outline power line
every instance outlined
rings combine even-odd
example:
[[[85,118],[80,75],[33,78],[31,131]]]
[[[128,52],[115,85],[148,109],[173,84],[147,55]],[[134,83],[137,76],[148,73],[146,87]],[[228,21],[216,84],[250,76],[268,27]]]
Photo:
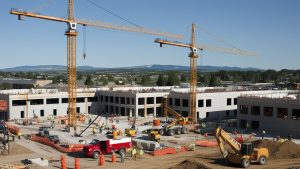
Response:
[[[107,9],[106,9],[98,4],[91,0],[85,0],[88,2],[92,4],[96,7],[103,10],[116,17],[132,25],[142,29],[143,27],[140,26],[134,23],[123,17],[122,17],[119,15],[112,12]]]

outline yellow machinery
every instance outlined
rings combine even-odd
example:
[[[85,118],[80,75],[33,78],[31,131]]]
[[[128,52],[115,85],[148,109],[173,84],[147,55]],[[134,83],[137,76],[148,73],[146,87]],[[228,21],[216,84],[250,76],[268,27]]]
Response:
[[[159,127],[153,128],[153,131],[155,131],[157,130],[160,135],[168,134],[169,136],[173,136],[174,134],[178,134],[178,135],[182,134],[186,134],[188,130],[184,125],[189,123],[189,120],[178,113],[167,105],[167,97],[165,97],[164,100],[164,116],[168,116],[166,115],[169,114],[173,115],[176,119],[174,120],[169,124],[163,127]]]
[[[153,130],[153,131],[150,132],[148,136],[149,136],[150,140],[154,141],[159,142],[161,138],[161,136],[158,131]]]
[[[131,128],[126,128],[125,130],[125,134],[130,137],[133,137],[137,135],[137,132],[135,124],[136,122],[136,118],[135,118]]]
[[[125,130],[125,134],[130,137],[132,137],[136,136],[137,132],[135,129],[130,128],[126,128]]]
[[[238,142],[220,127],[219,126],[216,130],[215,136],[217,140],[220,150],[223,156],[226,160],[228,162],[238,164],[245,168],[249,166],[250,166],[251,162],[257,162],[262,165],[265,164],[267,159],[269,155],[268,149],[266,148],[254,148],[252,143],[243,143],[241,144]],[[233,149],[234,153],[228,153],[225,149],[224,144],[226,143]]]

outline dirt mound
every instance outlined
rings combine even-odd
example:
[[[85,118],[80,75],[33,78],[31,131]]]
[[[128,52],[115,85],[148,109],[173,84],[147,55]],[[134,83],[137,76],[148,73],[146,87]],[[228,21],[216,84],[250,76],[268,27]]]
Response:
[[[300,145],[298,145],[295,143],[291,141],[287,141],[282,143],[270,140],[258,140],[253,142],[254,147],[258,147],[259,148],[261,147],[268,148],[270,157],[270,159],[274,159],[291,158],[300,158]]]
[[[33,153],[33,152],[25,147],[22,146],[14,142],[11,142],[9,147],[10,151],[10,155],[22,154]]]
[[[175,166],[170,168],[171,169],[211,169],[211,168],[202,163],[198,161],[189,159],[190,160],[185,160],[179,164]]]

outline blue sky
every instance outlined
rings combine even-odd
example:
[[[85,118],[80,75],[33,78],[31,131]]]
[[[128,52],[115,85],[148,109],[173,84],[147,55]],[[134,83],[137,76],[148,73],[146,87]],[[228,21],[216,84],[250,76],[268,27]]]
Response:
[[[149,1],[143,0],[93,0],[107,9],[145,28],[182,34],[186,37],[180,41],[190,43],[191,24],[193,23],[224,39],[239,48],[259,53],[259,58],[244,57],[206,51],[202,51],[202,57],[198,59],[198,64],[203,65],[254,67],[266,69],[300,69],[300,0],[294,0],[177,0],[153,0]],[[1,59],[0,68],[5,68],[26,65],[44,65],[49,64],[66,65],[66,38],[64,34],[67,24],[25,17],[25,21],[18,21],[16,16],[9,14],[10,8],[20,8],[29,11],[37,11],[43,14],[62,17],[66,17],[67,11],[67,0],[2,0],[0,10],[1,29],[0,34],[0,55]],[[161,49],[158,44],[153,42],[157,36],[87,27],[87,58],[83,60],[82,53],[83,44],[82,35],[82,27],[78,27],[79,34],[77,44],[77,65],[88,65],[98,67],[111,67],[132,66],[154,64],[168,64],[189,65],[188,49],[169,46]],[[123,25],[129,24],[97,8],[84,0],[75,0],[75,14],[77,18],[108,22]],[[197,43],[223,47],[229,47],[197,29],[196,33]]]

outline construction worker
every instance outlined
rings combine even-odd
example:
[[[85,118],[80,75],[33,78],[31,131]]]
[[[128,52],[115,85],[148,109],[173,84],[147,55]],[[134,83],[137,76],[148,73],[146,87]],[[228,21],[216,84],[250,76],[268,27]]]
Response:
[[[265,135],[265,131],[263,129],[262,134],[262,139],[264,139]]]
[[[96,127],[93,127],[92,130],[94,136],[96,133]]]
[[[136,149],[134,146],[131,152],[131,157],[135,159],[136,161],[136,152],[137,154]]]
[[[100,126],[99,131],[101,135],[102,133],[102,126]]]
[[[125,154],[124,153],[120,153],[121,164],[122,163],[124,163]]]
[[[250,131],[249,130],[249,126],[250,127],[248,122],[246,122],[246,132]]]
[[[138,158],[142,159],[143,158],[144,150],[143,152],[143,147],[141,147],[138,151],[138,155],[137,153],[138,157]]]

